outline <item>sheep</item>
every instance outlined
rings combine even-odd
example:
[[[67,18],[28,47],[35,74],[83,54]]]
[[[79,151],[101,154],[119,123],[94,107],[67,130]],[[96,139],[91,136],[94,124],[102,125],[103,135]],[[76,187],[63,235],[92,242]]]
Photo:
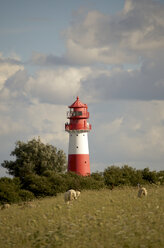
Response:
[[[65,203],[69,204],[70,202],[71,201],[72,201],[78,198],[80,194],[80,191],[76,191],[72,189],[68,190],[66,193],[65,191],[64,197]]]
[[[10,206],[10,204],[6,203],[2,205],[1,208],[2,209],[8,209]]]
[[[78,198],[80,196],[81,192],[80,191],[76,191],[76,198]]]
[[[140,185],[138,185],[139,188],[138,193],[138,197],[142,198],[140,197],[144,196],[147,196],[147,192],[146,188],[145,188]]]

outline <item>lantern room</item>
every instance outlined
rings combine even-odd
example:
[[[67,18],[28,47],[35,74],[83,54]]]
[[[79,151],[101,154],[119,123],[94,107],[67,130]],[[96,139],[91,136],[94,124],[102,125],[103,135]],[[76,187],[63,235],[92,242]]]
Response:
[[[70,123],[66,123],[65,125],[65,129],[66,131],[75,130],[82,130],[89,131],[91,130],[91,126],[87,121],[87,120],[89,117],[88,107],[87,104],[83,104],[79,99],[79,97],[77,97],[76,101],[71,105],[69,107],[70,109],[67,113],[67,117],[70,121]]]

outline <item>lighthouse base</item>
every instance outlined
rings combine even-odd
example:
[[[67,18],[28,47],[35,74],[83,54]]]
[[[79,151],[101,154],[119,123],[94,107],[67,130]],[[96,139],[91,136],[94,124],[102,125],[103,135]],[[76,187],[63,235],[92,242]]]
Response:
[[[90,167],[89,154],[69,154],[68,157],[68,171],[71,171],[76,173],[77,174],[84,176],[90,175]]]

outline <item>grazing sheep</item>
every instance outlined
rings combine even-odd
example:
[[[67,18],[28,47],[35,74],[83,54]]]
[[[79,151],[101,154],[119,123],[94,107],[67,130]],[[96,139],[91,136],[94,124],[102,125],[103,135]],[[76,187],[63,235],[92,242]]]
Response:
[[[10,204],[6,203],[2,205],[1,208],[2,209],[8,209],[10,206]]]
[[[139,187],[138,193],[138,197],[142,198],[140,197],[144,196],[147,196],[147,192],[146,188],[145,188],[140,185],[138,185]]]
[[[75,190],[71,189],[69,190],[66,192],[65,191],[64,198],[65,202],[68,204],[71,202],[69,201],[74,201],[72,200],[77,199],[76,192]]]
[[[76,198],[78,198],[80,196],[81,192],[80,191],[76,191]]]

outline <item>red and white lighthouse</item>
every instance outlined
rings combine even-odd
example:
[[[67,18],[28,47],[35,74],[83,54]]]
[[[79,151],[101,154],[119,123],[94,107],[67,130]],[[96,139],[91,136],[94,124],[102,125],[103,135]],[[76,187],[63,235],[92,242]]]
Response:
[[[71,121],[68,121],[70,122],[65,124],[65,129],[69,134],[69,139],[68,160],[68,171],[71,171],[83,176],[91,175],[90,174],[90,165],[89,156],[88,137],[88,133],[91,129],[91,125],[86,121],[89,117],[88,107],[87,104],[83,104],[79,99],[79,97],[77,97],[77,99],[73,104],[69,106],[70,110],[67,113],[67,118]]]

